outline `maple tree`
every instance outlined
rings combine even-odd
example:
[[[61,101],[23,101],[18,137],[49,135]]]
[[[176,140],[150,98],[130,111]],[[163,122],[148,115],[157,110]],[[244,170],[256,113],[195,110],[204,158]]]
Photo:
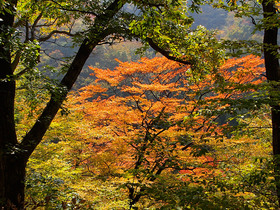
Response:
[[[147,23],[145,30],[160,24],[163,28],[157,31],[157,39],[162,44],[166,41],[159,38],[168,30],[170,35],[176,31],[164,26],[166,24],[175,26],[180,25],[180,32],[188,33],[183,28],[189,28],[192,22],[185,16],[187,8],[183,1],[178,0],[162,1],[157,3],[148,1],[113,0],[105,1],[94,0],[89,2],[80,0],[74,1],[63,0],[39,1],[35,0],[29,1],[8,0],[0,2],[0,32],[1,36],[0,51],[1,56],[0,63],[3,70],[0,75],[1,98],[5,99],[0,107],[0,169],[0,195],[1,207],[9,209],[14,207],[20,209],[24,208],[24,185],[26,164],[30,156],[41,141],[63,102],[76,80],[93,49],[100,44],[111,44],[118,40],[139,38],[138,34],[133,32],[133,23],[140,20]],[[59,81],[52,80],[38,70],[40,62],[40,53],[45,50],[40,49],[45,41],[53,40],[60,36],[72,37],[72,42],[79,46],[70,62],[66,60],[66,64],[58,71],[63,74],[63,78]],[[45,107],[30,128],[22,138],[16,134],[16,123],[14,119],[15,109],[15,97],[17,89],[16,83],[18,79],[26,82],[20,87],[29,89],[31,101],[39,102],[35,98],[43,92],[47,92],[47,97],[42,97],[46,102]],[[125,5],[129,5],[142,12],[136,14],[125,10]],[[162,49],[154,42],[153,46],[168,56],[171,51]],[[75,27],[76,20],[83,21],[82,27]],[[50,68],[46,68],[47,72],[54,69],[56,65]],[[169,57],[175,59],[174,55]],[[138,27],[137,31],[141,32]]]
[[[74,168],[81,168],[83,176],[93,177],[97,180],[110,181],[115,186],[123,186],[125,190],[119,193],[128,195],[117,200],[128,203],[130,207],[146,203],[145,198],[151,192],[161,179],[165,180],[169,176],[173,177],[187,176],[193,173],[202,179],[212,174],[210,168],[219,163],[218,157],[213,149],[221,137],[226,138],[222,132],[224,125],[218,124],[219,116],[232,111],[227,103],[229,99],[234,101],[253,91],[263,80],[262,74],[264,70],[261,66],[263,62],[259,57],[248,56],[243,58],[227,60],[216,73],[204,75],[194,74],[188,66],[184,66],[161,57],[157,57],[153,59],[142,58],[140,61],[131,63],[118,61],[120,65],[113,70],[93,68],[95,80],[93,84],[83,88],[77,93],[73,93],[68,99],[68,110],[75,110],[74,119],[76,126],[75,132],[62,132],[67,135],[59,140],[58,144],[66,144],[69,148],[70,160]],[[84,182],[85,186],[78,185],[75,189],[86,198],[91,189],[97,193],[94,189],[88,186],[87,181],[92,182],[91,178]],[[159,206],[164,204],[158,201],[154,205]],[[72,139],[67,145],[67,139]],[[173,172],[180,172],[179,175]]]

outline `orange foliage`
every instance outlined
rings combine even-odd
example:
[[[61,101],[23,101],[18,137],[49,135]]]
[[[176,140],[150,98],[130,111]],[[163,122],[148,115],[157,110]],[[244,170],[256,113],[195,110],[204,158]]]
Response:
[[[163,57],[158,57],[151,59],[143,58],[137,62],[120,62],[119,66],[113,70],[107,70],[89,67],[94,71],[93,75],[97,78],[95,84],[82,88],[77,95],[69,99],[75,103],[70,106],[83,114],[85,122],[91,123],[92,127],[96,132],[100,132],[100,138],[89,139],[90,145],[85,152],[92,152],[92,158],[88,158],[84,163],[91,167],[97,167],[94,161],[103,159],[110,170],[120,173],[141,168],[154,174],[160,171],[162,167],[171,168],[185,172],[189,168],[183,164],[194,160],[199,163],[207,162],[209,165],[216,166],[211,155],[193,158],[191,146],[194,143],[199,145],[221,133],[222,127],[217,125],[216,121],[219,117],[216,111],[224,108],[228,105],[217,103],[213,104],[199,103],[203,100],[220,100],[228,98],[237,98],[252,91],[252,86],[242,91],[235,87],[247,84],[260,84],[264,79],[260,76],[264,71],[262,66],[263,62],[260,58],[251,55],[238,59],[228,59],[216,73],[207,75],[203,78],[196,76],[192,72],[189,66],[184,66]],[[194,169],[198,172],[205,169]],[[179,138],[184,139],[179,142]]]

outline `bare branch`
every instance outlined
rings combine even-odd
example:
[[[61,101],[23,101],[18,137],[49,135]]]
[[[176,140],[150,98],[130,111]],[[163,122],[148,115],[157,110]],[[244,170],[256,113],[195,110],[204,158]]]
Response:
[[[257,24],[253,16],[250,16],[250,17],[252,21],[252,25],[253,23],[256,27]]]
[[[38,23],[41,19],[43,15],[43,11],[42,11],[35,20],[31,28],[30,40],[33,40],[31,41],[35,40],[35,33],[36,27]]]
[[[183,150],[183,151],[190,147],[195,143],[191,142],[189,143],[182,148],[181,150]]]
[[[14,72],[20,61],[21,55],[21,50],[17,50],[15,54],[15,56],[13,62],[11,63],[12,71]],[[29,26],[27,18],[25,21],[25,38],[24,43],[27,43],[29,39]]]
[[[52,22],[50,22],[42,24],[37,24],[36,27],[48,27],[53,26],[58,19],[59,18],[55,18]]]
[[[51,32],[47,35],[47,36],[39,38],[38,39],[39,42],[43,42],[48,40],[49,39],[55,34],[64,34],[72,37],[76,35],[71,33],[68,31],[63,31],[55,30]]]
[[[23,42],[27,42],[29,39],[29,26],[28,19],[26,19],[25,22],[25,41]]]

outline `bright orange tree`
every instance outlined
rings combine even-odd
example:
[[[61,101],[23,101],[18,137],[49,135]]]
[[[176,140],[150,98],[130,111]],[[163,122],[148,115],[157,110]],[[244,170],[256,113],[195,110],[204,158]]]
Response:
[[[238,59],[229,59],[219,69],[208,75],[202,75],[192,72],[189,66],[184,66],[163,57],[158,57],[151,59],[143,58],[137,62],[121,62],[114,70],[93,68],[94,83],[79,90],[79,92],[69,97],[69,109],[75,111],[83,116],[82,121],[92,131],[84,130],[84,126],[78,127],[76,132],[84,133],[84,148],[78,152],[84,156],[73,164],[85,167],[84,173],[100,177],[104,179],[111,177],[121,177],[119,181],[127,190],[131,207],[136,204],[149,188],[153,182],[163,175],[170,174],[182,174],[190,172],[200,175],[206,171],[210,174],[209,165],[215,166],[217,159],[211,147],[212,142],[216,142],[216,138],[224,138],[222,132],[224,125],[218,122],[225,110],[230,110],[227,101],[237,99],[254,91],[257,85],[263,81],[262,76],[263,70],[261,66],[263,62],[260,58],[251,55]],[[208,163],[206,167],[203,163]],[[76,157],[73,161],[77,161]]]

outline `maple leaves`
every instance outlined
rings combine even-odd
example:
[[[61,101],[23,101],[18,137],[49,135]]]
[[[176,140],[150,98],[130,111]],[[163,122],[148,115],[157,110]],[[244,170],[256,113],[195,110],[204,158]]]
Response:
[[[168,121],[169,125],[167,130],[172,127],[176,127],[176,122],[184,123],[188,129],[190,126],[194,134],[204,128],[203,132],[209,131],[211,126],[215,126],[213,122],[217,117],[214,110],[209,110],[208,116],[203,116],[207,110],[207,105],[202,101],[215,101],[230,98],[237,98],[240,94],[249,93],[253,89],[239,90],[236,89],[236,85],[257,84],[261,83],[264,79],[260,76],[263,72],[261,59],[253,56],[248,56],[237,60],[235,59],[230,59],[220,68],[216,74],[211,74],[207,75],[203,78],[195,78],[190,70],[188,66],[180,66],[178,63],[159,57],[152,59],[143,58],[138,62],[120,62],[120,66],[113,70],[105,70],[93,68],[96,80],[99,84],[89,86],[82,89],[78,98],[83,107],[83,111],[87,113],[86,118],[89,120],[103,121],[98,126],[111,126],[116,135],[128,135],[129,131],[133,136],[136,129],[148,123],[150,119],[155,119],[162,111],[166,117],[164,120]],[[89,99],[96,97],[96,92],[107,89],[106,95],[101,96],[93,100]],[[219,108],[216,102],[215,107],[222,109],[227,105],[221,105]],[[232,89],[230,93],[224,91]],[[224,81],[217,81],[221,79]]]
[[[218,69],[209,74],[194,73],[188,66],[184,66],[161,57],[151,59],[143,58],[137,62],[121,62],[115,70],[92,68],[93,83],[71,94],[68,98],[66,106],[70,114],[57,117],[45,139],[48,148],[64,148],[60,151],[45,151],[44,143],[33,156],[36,161],[30,161],[30,168],[37,169],[36,162],[47,153],[59,153],[55,159],[50,159],[50,163],[56,162],[66,184],[84,200],[95,203],[96,207],[104,208],[119,207],[128,208],[133,206],[150,205],[161,207],[174,202],[183,206],[187,203],[191,205],[196,205],[198,201],[191,197],[195,191],[205,191],[222,186],[231,188],[232,183],[226,183],[226,177],[232,175],[236,176],[235,182],[242,179],[237,170],[233,171],[230,164],[237,164],[241,167],[246,167],[252,162],[246,154],[251,155],[263,154],[262,144],[258,143],[259,132],[255,132],[256,136],[247,136],[243,134],[233,133],[230,139],[225,133],[227,126],[225,119],[240,101],[240,97],[250,98],[252,93],[258,90],[258,84],[262,84],[263,78],[262,59],[251,55],[238,59],[229,59]],[[218,198],[221,194],[210,193],[205,195],[205,204],[201,201],[200,205],[208,205]],[[245,194],[241,193],[237,199],[236,206],[241,205]],[[169,186],[171,195],[167,196],[165,191],[159,191],[164,186]],[[248,118],[239,121],[240,125],[252,121]],[[241,151],[249,145],[254,151]],[[252,125],[259,125],[256,119]],[[186,192],[190,198],[186,202]],[[248,173],[255,173],[250,168]],[[46,170],[52,166],[45,165]],[[247,188],[248,193],[252,192]]]
[[[126,186],[131,206],[135,205],[145,193],[154,181],[162,175],[178,171],[184,176],[184,174],[194,173],[202,177],[206,175],[209,167],[217,166],[218,160],[213,148],[217,148],[217,138],[226,138],[222,132],[226,124],[219,123],[220,117],[229,106],[227,100],[236,99],[255,90],[255,86],[263,81],[262,59],[251,55],[238,59],[229,59],[215,73],[206,75],[194,74],[188,66],[183,66],[175,62],[162,57],[158,57],[151,59],[143,58],[137,62],[121,62],[114,70],[93,68],[93,75],[96,79],[94,83],[71,95],[68,100],[70,110],[75,110],[78,128],[76,132],[83,136],[81,140],[84,144],[74,160],[79,156],[84,156],[74,163],[78,167],[82,167],[85,174],[104,179],[114,177],[115,183]],[[84,123],[88,126],[78,126]]]

